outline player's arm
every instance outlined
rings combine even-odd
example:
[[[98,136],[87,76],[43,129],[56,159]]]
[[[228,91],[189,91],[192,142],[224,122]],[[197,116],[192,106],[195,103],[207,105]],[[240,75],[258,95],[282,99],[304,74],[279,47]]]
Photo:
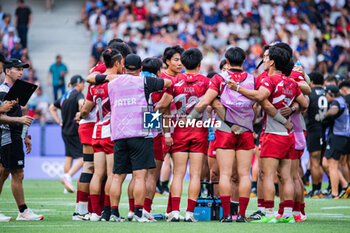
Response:
[[[0,124],[21,124],[25,125],[30,126],[33,120],[33,118],[27,115],[20,117],[14,117],[8,116],[4,114],[0,114]]]
[[[269,96],[270,96],[270,92],[266,87],[262,86],[260,86],[258,90],[253,90],[238,86],[240,85],[238,84],[232,80],[228,80],[227,83],[229,84],[227,84],[229,88],[236,91],[250,99],[257,102],[261,102]]]
[[[165,92],[162,97],[160,101],[157,104],[155,108],[155,110],[159,110],[160,112],[165,113],[168,108],[170,108],[170,104],[173,99],[173,96],[170,94],[166,92]]]
[[[189,115],[189,118],[196,119],[200,114],[204,112],[207,107],[212,104],[212,103],[216,98],[218,96],[218,92],[212,89],[208,89],[205,94],[203,98],[199,101]],[[214,109],[216,110],[215,107]]]
[[[268,99],[264,99],[264,100],[258,103],[261,105],[264,110],[266,114],[270,115],[275,120],[284,125],[287,129],[292,130],[293,128],[293,124],[289,121],[273,106]]]
[[[311,87],[305,82],[307,81],[299,81],[301,82],[297,82],[297,83],[299,87],[299,88],[304,95],[308,95],[311,94]]]
[[[162,114],[163,120],[164,125],[163,123],[162,125],[164,136],[165,144],[168,146],[172,146],[173,144],[173,140],[171,136],[171,118],[172,120],[170,105],[164,110],[164,113]]]
[[[295,99],[295,100],[299,105],[299,110],[302,111],[306,110],[308,108],[309,102],[307,98],[301,93],[300,92],[300,96],[299,94]]]
[[[2,105],[0,107],[0,114],[3,113],[9,112],[12,108],[17,102],[16,100],[11,100],[13,101],[4,101]]]
[[[61,127],[62,125],[62,123],[58,115],[57,109],[59,109],[53,104],[51,104],[49,108],[49,112],[56,123],[60,125]]]
[[[325,117],[328,118],[328,117],[332,117],[337,115],[339,111],[339,107],[336,105],[332,105],[328,110],[326,113]]]
[[[89,113],[90,113],[94,106],[94,103],[92,101],[86,100],[84,104],[80,110],[80,118],[84,118],[88,117]]]

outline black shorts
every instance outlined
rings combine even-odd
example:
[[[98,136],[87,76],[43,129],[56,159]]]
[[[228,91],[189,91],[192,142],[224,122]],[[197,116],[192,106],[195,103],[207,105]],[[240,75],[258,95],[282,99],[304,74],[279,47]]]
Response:
[[[332,158],[336,160],[339,160],[341,155],[347,154],[345,152],[348,141],[348,138],[343,136],[338,136],[330,133],[327,139],[327,144],[325,153],[325,157],[328,159]]]
[[[345,149],[345,154],[350,155],[350,136],[348,139],[347,145]]]
[[[122,174],[131,173],[135,170],[147,169],[151,169],[156,167],[154,155],[153,142],[153,138],[147,138],[139,137],[133,138],[121,139],[114,141],[114,161],[113,174]]]
[[[10,170],[23,169],[24,167],[25,155],[23,149],[23,140],[21,139],[17,139],[19,140],[15,140],[10,144],[4,146],[3,145],[1,150],[0,151],[1,162],[3,166],[6,170]]]
[[[307,132],[307,148],[310,153],[316,151],[321,151],[325,148],[323,147],[324,143],[324,137],[323,132],[320,128],[320,130],[311,130]]]
[[[84,157],[83,156],[83,146],[80,141],[79,135],[68,135],[62,134],[62,136],[65,146],[65,156],[76,158]]]

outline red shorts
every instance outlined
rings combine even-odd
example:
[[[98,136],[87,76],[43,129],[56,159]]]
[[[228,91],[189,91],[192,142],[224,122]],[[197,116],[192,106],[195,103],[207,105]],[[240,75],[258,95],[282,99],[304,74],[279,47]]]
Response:
[[[294,150],[296,149],[292,150],[288,156],[288,160],[289,159],[295,160],[300,159],[304,152],[304,150]]]
[[[249,132],[244,132],[239,135],[235,135],[234,133],[222,132],[224,131],[217,130],[216,133],[216,139],[215,148],[218,149],[222,149],[243,150],[247,150],[254,149],[255,147],[253,135],[253,133],[248,131]]]
[[[173,137],[174,144],[171,148],[171,153],[180,152],[188,152],[201,153],[206,154],[208,149],[208,132],[206,131],[197,132],[189,131],[188,132],[178,131],[179,132],[174,132]]]
[[[216,158],[216,151],[215,149],[216,139],[212,140],[214,141],[209,141],[208,153],[207,153],[209,157]]]
[[[93,139],[92,141],[92,145],[94,153],[100,152],[104,152],[106,154],[113,154],[114,150],[114,142],[112,142],[110,136],[109,138],[99,139]]]
[[[155,160],[165,161],[164,160],[163,145],[162,145],[164,140],[163,138],[163,134],[161,133],[155,137],[153,138],[153,142],[154,154]]]
[[[163,152],[166,153],[170,153],[171,147],[170,147],[165,144],[165,139],[164,141],[165,137],[163,136],[162,140]],[[173,137],[173,133],[171,133],[172,138]]]
[[[92,144],[92,137],[95,123],[83,123],[85,124],[80,124],[78,130],[80,140],[81,144],[93,145]]]
[[[293,134],[289,134],[289,136],[285,136],[267,133],[262,132],[261,137],[261,148],[260,157],[271,157],[279,159],[291,159],[290,156],[293,156],[293,153],[295,145],[294,135]]]

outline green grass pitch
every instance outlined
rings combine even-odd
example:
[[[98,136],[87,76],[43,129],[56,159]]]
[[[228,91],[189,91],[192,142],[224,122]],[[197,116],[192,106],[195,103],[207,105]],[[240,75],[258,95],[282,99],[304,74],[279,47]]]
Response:
[[[66,233],[75,232],[80,232],[85,233],[92,232],[96,233],[119,232],[194,232],[257,232],[261,233],[268,232],[281,232],[285,233],[294,232],[350,232],[350,199],[333,200],[311,199],[306,199],[306,212],[308,216],[308,222],[292,224],[277,224],[231,223],[208,222],[188,223],[183,222],[177,223],[170,223],[163,221],[159,221],[156,223],[142,223],[128,222],[120,223],[98,222],[72,221],[71,217],[74,210],[75,200],[75,194],[63,194],[63,187],[58,181],[38,180],[24,180],[24,187],[27,205],[37,213],[43,214],[45,217],[43,221],[33,221],[29,222],[21,221],[15,221],[17,214],[17,210],[16,205],[11,193],[10,184],[9,180],[4,184],[3,192],[0,197],[0,211],[5,214],[14,218],[10,223],[0,223],[0,232],[20,232],[31,233],[48,232],[57,233],[62,232]],[[166,208],[167,200],[167,196],[156,196],[153,205],[153,213],[164,213]],[[126,216],[128,211],[127,184],[124,184],[120,208],[121,216]],[[185,182],[184,187],[185,187],[181,202],[181,213],[184,214],[187,203],[187,188],[188,182]],[[251,198],[247,212],[249,214],[256,209],[256,198]],[[275,206],[278,206],[278,198],[275,202]]]

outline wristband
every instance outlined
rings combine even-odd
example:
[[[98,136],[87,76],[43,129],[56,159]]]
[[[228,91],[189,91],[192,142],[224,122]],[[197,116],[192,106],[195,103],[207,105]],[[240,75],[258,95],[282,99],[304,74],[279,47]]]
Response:
[[[165,133],[164,136],[168,138],[171,137],[171,133]]]
[[[279,112],[272,118],[275,120],[283,124],[284,125],[287,121],[286,117],[285,119]]]
[[[292,107],[290,107],[291,113],[291,115],[295,113],[296,111],[296,109]]]
[[[107,75],[96,75],[95,78],[96,83],[99,83],[97,84],[102,83],[103,83],[107,77]]]
[[[197,119],[197,117],[201,114],[199,113],[194,109],[196,108],[194,108],[187,117],[189,119]]]
[[[240,85],[238,83],[236,91],[239,92]]]

